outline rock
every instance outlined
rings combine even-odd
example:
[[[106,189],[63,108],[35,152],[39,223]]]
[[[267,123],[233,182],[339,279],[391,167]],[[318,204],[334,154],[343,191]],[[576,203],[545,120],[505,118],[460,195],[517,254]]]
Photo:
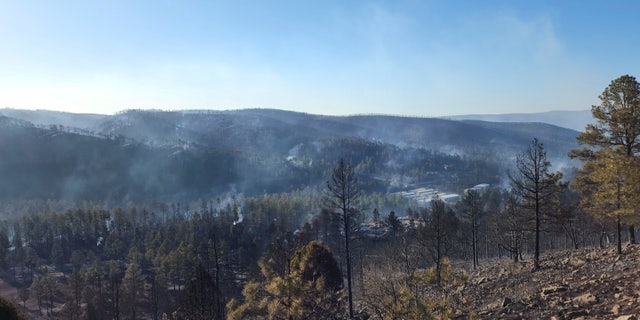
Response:
[[[595,260],[599,258],[599,254],[595,251],[588,253],[586,256],[587,259],[590,260]]]
[[[622,315],[624,316],[620,316],[616,318],[614,319],[616,320],[637,320],[637,318],[633,315]]]
[[[578,306],[581,307],[587,306],[592,304],[598,302],[598,300],[596,296],[590,293],[586,293],[586,294],[581,295],[572,299],[573,304]]]
[[[555,293],[567,291],[568,289],[568,287],[567,286],[559,285],[550,285],[552,286],[548,286],[542,289],[541,296],[543,299],[547,299],[548,296]]]
[[[587,263],[583,260],[579,258],[577,258],[569,260],[569,264],[574,267],[580,267],[586,264]]]
[[[611,313],[615,315],[618,315],[620,310],[620,305],[617,304],[615,305],[611,308]]]
[[[588,312],[585,310],[574,310],[576,311],[571,311],[564,314],[564,319],[576,319],[576,320],[581,318],[584,319],[584,317],[588,316]]]

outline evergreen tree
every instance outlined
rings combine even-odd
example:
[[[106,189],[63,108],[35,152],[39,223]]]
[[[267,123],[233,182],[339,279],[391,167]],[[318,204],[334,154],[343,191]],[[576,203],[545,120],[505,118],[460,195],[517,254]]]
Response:
[[[178,311],[178,315],[184,319],[197,320],[210,320],[219,319],[221,320],[225,318],[224,307],[225,309],[224,301],[222,294],[205,268],[202,263],[198,263],[195,270],[186,283],[182,295]]]
[[[607,193],[603,188],[607,190],[606,181],[589,180],[588,175],[595,171],[609,172],[618,177],[621,188],[630,188],[629,184],[637,184],[639,180],[623,179],[622,174],[619,170],[628,169],[632,171],[638,169],[627,166],[637,166],[636,162],[629,159],[636,158],[640,150],[640,85],[633,76],[624,75],[612,81],[599,97],[601,104],[597,106],[592,106],[592,114],[597,123],[587,125],[584,132],[577,137],[578,141],[588,147],[581,150],[573,150],[570,155],[593,165],[587,166],[580,172],[582,180],[577,183],[576,187],[584,193],[592,192],[592,194]],[[616,217],[619,226],[621,222],[620,210],[627,205],[621,202],[610,210],[609,214],[615,211],[612,215]],[[631,242],[635,242],[635,229],[631,223],[629,230]],[[624,158],[612,157],[612,152]],[[621,245],[618,243],[618,252],[621,253]],[[612,161],[619,161],[618,164],[613,165]],[[624,198],[622,194],[618,194],[619,199]],[[592,205],[598,205],[595,201]],[[635,209],[631,212],[636,213]]]
[[[123,300],[126,313],[128,314],[130,319],[136,319],[138,308],[138,299],[144,295],[144,279],[140,265],[135,262],[132,262],[128,264],[123,281],[124,300]]]
[[[595,217],[600,218],[611,217],[615,218],[617,245],[617,253],[622,254],[622,219],[631,217],[635,212],[638,196],[638,183],[640,166],[636,158],[627,157],[609,149],[603,149],[594,153],[593,159],[589,160],[579,171],[579,176],[574,180],[574,185],[582,194],[581,206]]]
[[[28,319],[27,317],[20,312],[14,304],[4,298],[0,297],[0,319],[11,320],[24,320]]]
[[[264,263],[264,259],[260,261],[261,271],[264,281],[247,283],[243,290],[244,303],[240,303],[235,300],[230,301],[228,305],[229,312],[228,319],[287,319],[294,320],[307,319],[311,320],[330,319],[342,319],[341,303],[342,275],[337,263],[329,249],[320,242],[313,241],[297,250],[290,264],[289,273],[284,276],[279,276],[277,270],[271,270],[269,265]]]

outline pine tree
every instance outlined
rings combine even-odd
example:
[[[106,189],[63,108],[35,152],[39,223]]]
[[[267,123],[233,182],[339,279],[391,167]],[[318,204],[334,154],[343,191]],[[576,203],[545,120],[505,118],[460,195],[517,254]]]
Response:
[[[271,264],[266,264],[264,260],[260,260],[261,273],[264,279],[263,281],[253,281],[246,284],[243,290],[244,303],[233,300],[228,303],[228,319],[281,319],[300,320],[341,319],[343,314],[341,307],[342,274],[330,250],[320,242],[312,241],[296,251],[295,255],[291,261],[288,274],[279,277],[279,271],[270,269]]]
[[[139,299],[143,295],[144,291],[144,278],[140,267],[136,262],[131,262],[127,267],[124,277],[123,282],[124,295],[125,299],[123,301],[127,312],[131,319],[136,319],[138,308],[137,303]]]
[[[538,270],[540,266],[540,240],[541,224],[544,213],[543,207],[551,201],[553,196],[558,195],[558,183],[562,177],[562,173],[549,173],[551,164],[547,159],[543,144],[534,138],[530,144],[526,152],[517,155],[516,164],[516,172],[509,174],[512,190],[520,198],[525,209],[529,209],[533,211],[534,228],[535,237],[534,266],[534,270]]]
[[[635,213],[635,207],[638,200],[638,171],[640,167],[637,159],[625,156],[610,149],[603,149],[594,153],[593,159],[587,162],[579,172],[579,176],[574,180],[574,185],[582,194],[581,206],[588,212],[597,218],[614,217],[616,224],[617,252],[622,254],[622,221]]]
[[[178,315],[184,319],[199,320],[205,320],[224,319],[224,301],[219,288],[215,285],[214,281],[202,263],[198,263],[193,273],[186,283],[179,306]]]
[[[586,145],[585,149],[571,151],[570,156],[581,159],[585,162],[585,166],[581,171],[576,186],[583,194],[602,194],[611,193],[610,188],[612,181],[590,179],[589,175],[595,172],[600,172],[606,176],[608,172],[618,180],[620,192],[624,189],[639,188],[631,185],[639,183],[637,179],[629,179],[631,173],[638,170],[629,166],[637,166],[636,156],[640,151],[640,85],[633,76],[624,75],[612,81],[599,97],[601,104],[597,106],[592,106],[592,114],[597,123],[587,125],[584,133],[580,134],[577,138],[581,144]],[[618,252],[621,254],[620,233],[622,214],[621,210],[627,205],[622,201],[627,197],[620,193],[613,198],[620,198],[619,203],[609,209],[608,214],[616,217],[618,228]],[[632,223],[629,229],[631,243],[635,242],[635,230]],[[596,207],[601,205],[594,201],[591,205]],[[631,171],[625,173],[621,171]]]
[[[361,194],[356,177],[354,168],[343,159],[340,159],[337,166],[333,170],[331,180],[327,182],[327,194],[324,198],[325,206],[330,209],[336,210],[343,225],[345,258],[346,268],[349,318],[352,319],[354,315],[353,307],[352,278],[351,243],[351,233],[354,226],[353,221],[359,212],[358,208]]]

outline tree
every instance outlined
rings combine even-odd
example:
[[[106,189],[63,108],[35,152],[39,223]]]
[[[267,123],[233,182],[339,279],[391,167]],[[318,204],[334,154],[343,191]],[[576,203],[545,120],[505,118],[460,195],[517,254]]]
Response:
[[[37,301],[39,314],[42,314],[42,311],[41,311],[43,299],[45,297],[45,293],[44,284],[42,276],[38,275],[36,275],[33,280],[31,285],[29,289],[31,292],[31,296],[35,297]]]
[[[168,287],[168,279],[165,271],[161,267],[156,265],[153,269],[150,286],[148,286],[148,294],[147,294],[151,307],[151,311],[152,319],[156,320],[159,319],[161,312],[166,310],[167,304],[168,304],[169,294],[167,287]]]
[[[71,319],[74,319],[80,309],[82,294],[82,290],[86,283],[82,273],[79,271],[75,271],[67,278],[67,283],[68,299],[71,300],[67,304],[70,311],[69,315]]]
[[[0,319],[15,320],[24,320],[29,319],[24,315],[23,315],[13,303],[9,301],[4,298],[0,297]]]
[[[518,197],[512,192],[510,192],[504,196],[504,203],[500,210],[500,214],[498,217],[497,225],[498,233],[501,237],[501,243],[499,243],[500,248],[505,249],[511,256],[514,263],[517,263],[520,259],[522,247],[522,243],[525,221],[527,220],[519,210],[521,206]]]
[[[117,261],[111,260],[109,263],[109,276],[108,274],[109,281],[108,281],[110,297],[110,305],[113,318],[117,320],[120,319],[120,297],[121,299],[120,291],[120,287],[122,280],[121,270],[119,265]]]
[[[307,319],[311,320],[320,319],[340,319],[343,313],[340,308],[341,304],[342,275],[337,263],[330,250],[320,242],[312,241],[297,250],[290,264],[289,272],[284,276],[279,276],[277,270],[271,270],[269,264],[265,264],[263,259],[259,261],[263,281],[252,281],[246,284],[243,290],[244,303],[240,303],[232,298],[228,305],[228,319],[287,319],[292,320]]]
[[[58,288],[58,283],[56,279],[50,274],[45,274],[42,278],[42,282],[45,296],[47,304],[47,315],[53,315],[54,306],[54,302]]]
[[[373,222],[377,222],[376,223],[380,221],[380,213],[378,209],[376,208],[374,208],[372,212],[372,218]]]
[[[421,243],[428,251],[435,266],[436,283],[439,287],[442,283],[442,268],[444,260],[452,246],[458,224],[458,220],[449,207],[441,199],[436,199],[431,202],[431,209],[422,211],[424,224],[418,227],[418,236]]]
[[[141,269],[137,262],[134,262],[129,263],[125,272],[124,278],[122,282],[125,300],[123,300],[124,306],[130,317],[130,319],[136,319],[137,309],[137,302],[144,292],[144,277]]]
[[[327,193],[324,198],[324,202],[326,207],[334,210],[339,215],[343,225],[345,257],[347,276],[349,318],[352,319],[354,314],[353,307],[352,282],[352,273],[350,249],[352,221],[355,216],[357,216],[360,195],[360,191],[354,169],[350,164],[346,163],[344,159],[340,159],[337,166],[333,170],[331,180],[327,182]]]
[[[387,222],[391,228],[394,234],[398,233],[402,231],[402,224],[399,220],[394,211],[391,211],[387,218]]]
[[[640,150],[640,85],[633,76],[624,75],[612,81],[599,97],[602,105],[592,106],[592,114],[597,123],[587,125],[584,132],[577,137],[578,142],[588,147],[582,150],[573,150],[570,155],[575,158],[579,158],[587,164],[600,161],[601,157],[610,158],[610,154],[603,153],[607,149],[628,159],[635,158]],[[578,184],[583,191],[587,186],[598,194],[599,185],[594,181],[595,185]],[[629,229],[631,243],[635,243],[635,229],[632,223]],[[582,178],[595,168],[586,168],[581,172]],[[625,181],[626,184],[639,182],[635,181]],[[614,166],[609,169],[615,171],[618,166]],[[600,169],[605,171],[610,170],[605,167]],[[627,160],[619,159],[623,162]]]
[[[18,288],[18,297],[22,303],[23,308],[26,308],[26,302],[29,298],[30,296],[29,292],[29,288],[25,286]]]
[[[470,224],[472,236],[472,246],[473,270],[477,269],[478,265],[478,220],[482,212],[482,203],[480,197],[480,193],[474,189],[466,190],[458,207],[466,221],[466,222]]]
[[[634,213],[638,198],[638,166],[638,159],[625,156],[610,149],[603,149],[593,153],[593,159],[586,162],[579,172],[579,176],[574,180],[574,185],[582,194],[581,206],[588,212],[597,217],[614,217],[616,222],[617,248],[618,255],[622,253],[622,241],[621,237],[622,229],[622,219],[630,216]]]
[[[541,223],[543,216],[543,206],[547,204],[551,201],[553,196],[558,194],[557,186],[562,176],[561,172],[553,173],[549,172],[551,164],[547,160],[546,153],[541,142],[534,138],[528,147],[527,151],[516,156],[516,173],[509,173],[509,177],[512,190],[522,201],[523,208],[533,210],[535,240],[534,259],[534,270],[538,270],[540,266],[539,262],[540,258],[540,241]]]
[[[224,303],[221,292],[215,284],[211,276],[202,263],[198,263],[194,272],[188,280],[185,285],[179,307],[178,315],[185,319],[198,320],[203,320],[224,319]]]
[[[583,210],[580,204],[581,198],[575,190],[567,189],[560,196],[559,205],[551,217],[556,228],[565,234],[565,248],[569,247],[567,239],[571,241],[571,247],[574,249],[578,249],[580,245],[584,244],[585,240],[585,235],[591,231],[590,228],[593,224],[593,220],[591,216]]]

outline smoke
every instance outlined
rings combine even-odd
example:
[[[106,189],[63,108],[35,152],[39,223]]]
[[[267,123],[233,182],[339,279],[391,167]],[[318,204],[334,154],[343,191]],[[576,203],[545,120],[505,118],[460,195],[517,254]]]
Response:
[[[240,212],[238,212],[238,219],[235,221],[233,223],[234,226],[238,224],[243,222],[244,218],[244,215]],[[238,210],[240,211],[240,207]]]
[[[459,147],[454,145],[448,144],[440,147],[439,146],[438,152],[451,156],[457,156],[462,157],[465,155],[465,151],[463,150]]]

